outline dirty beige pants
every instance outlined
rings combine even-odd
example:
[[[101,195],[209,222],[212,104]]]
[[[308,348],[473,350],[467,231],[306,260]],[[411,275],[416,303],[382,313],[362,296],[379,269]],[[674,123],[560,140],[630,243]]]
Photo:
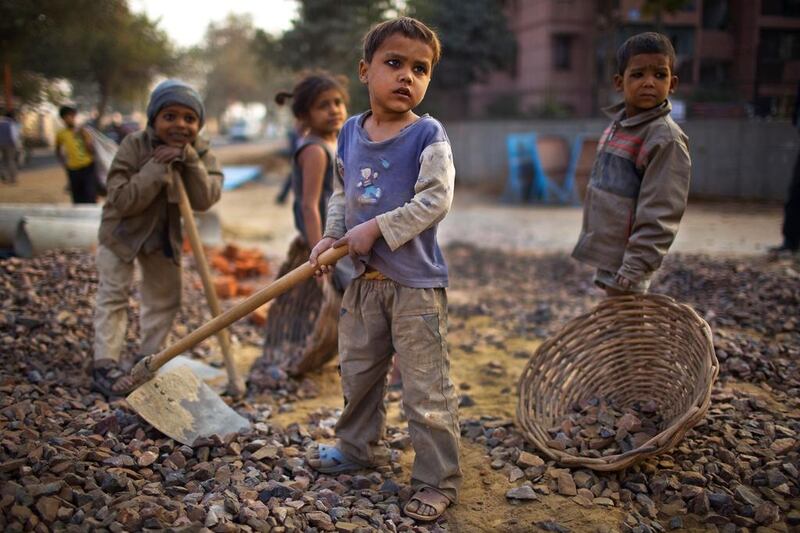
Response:
[[[446,342],[447,326],[447,305],[445,289],[420,289],[405,287],[390,280],[367,280],[360,277],[351,283],[344,294],[339,322],[339,351],[345,408],[335,428],[341,451],[358,462],[370,466],[385,462],[388,456],[386,448],[377,443],[383,437],[386,415],[384,400],[387,383],[387,374],[394,352],[402,376],[404,409],[407,416],[411,440],[416,453],[412,473],[412,487],[429,486],[445,494],[451,501],[456,502],[462,477],[459,461],[459,429],[457,415],[457,397],[449,376],[449,361]]]
[[[95,331],[94,348],[94,360],[109,359],[119,362],[126,336],[128,300],[134,272],[134,262],[125,262],[105,246],[99,244],[96,257],[98,276],[94,324]],[[181,268],[160,251],[148,254],[140,253],[136,258],[141,270],[140,292],[142,299],[140,309],[141,355],[148,355],[159,350],[171,328],[174,319],[180,308],[181,294]]]

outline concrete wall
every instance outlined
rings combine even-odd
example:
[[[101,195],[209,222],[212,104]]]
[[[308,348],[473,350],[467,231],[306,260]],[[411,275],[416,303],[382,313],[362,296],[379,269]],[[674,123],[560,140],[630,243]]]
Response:
[[[682,127],[689,137],[693,168],[691,193],[696,196],[757,200],[785,200],[795,159],[800,148],[800,137],[790,123],[719,119],[683,122]],[[500,190],[508,174],[506,143],[506,136],[510,133],[535,131],[540,134],[564,134],[570,141],[578,133],[600,134],[608,122],[602,120],[568,120],[564,121],[451,121],[445,124],[453,149],[458,181],[471,184],[488,184]]]

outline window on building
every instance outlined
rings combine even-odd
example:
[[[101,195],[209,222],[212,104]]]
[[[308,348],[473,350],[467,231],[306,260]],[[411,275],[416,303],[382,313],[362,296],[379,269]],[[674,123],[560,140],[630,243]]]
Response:
[[[761,9],[762,15],[773,16],[800,17],[800,0],[762,0],[762,7]]]
[[[553,37],[552,49],[553,57],[553,66],[554,70],[563,71],[567,71],[571,69],[571,58],[572,52],[573,36],[568,34],[555,34]]]
[[[760,51],[760,55],[762,59],[777,60],[783,61],[800,60],[800,31],[794,30],[762,30],[761,34]]]
[[[703,28],[707,29],[722,30],[727,29],[729,21],[729,0],[706,0],[703,4],[702,20]]]
[[[782,30],[762,30],[760,35],[758,73],[758,82],[779,83],[783,81],[784,63],[788,61],[795,61],[800,60],[800,31]]]
[[[716,60],[706,59],[701,61],[700,70],[700,83],[704,85],[713,86],[720,86],[729,82],[731,78],[731,62]]]

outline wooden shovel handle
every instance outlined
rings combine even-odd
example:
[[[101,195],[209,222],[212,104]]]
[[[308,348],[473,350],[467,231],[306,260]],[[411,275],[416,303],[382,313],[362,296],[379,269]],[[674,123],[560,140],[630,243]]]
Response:
[[[183,179],[179,176],[175,176],[173,182],[178,192],[180,213],[184,221],[184,227],[193,252],[196,266],[201,278],[207,302],[211,312],[212,318],[221,315],[221,307],[212,280],[211,274],[190,202],[183,183]],[[238,375],[232,353],[230,338],[227,329],[222,328],[217,334],[218,339],[225,364],[228,377],[228,392],[235,397],[241,396],[247,391],[243,381]]]
[[[278,296],[300,283],[312,277],[316,269],[306,262],[260,290],[235,306],[209,321],[177,342],[158,353],[150,355],[142,359],[133,369],[131,373],[135,381],[143,382],[150,378],[155,371],[179,354],[189,349]],[[318,265],[333,265],[348,253],[348,246],[328,249],[318,257]]]

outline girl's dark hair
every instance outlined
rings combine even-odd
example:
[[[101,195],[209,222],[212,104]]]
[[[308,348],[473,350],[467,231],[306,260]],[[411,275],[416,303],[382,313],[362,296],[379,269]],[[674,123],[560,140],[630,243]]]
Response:
[[[294,88],[292,92],[287,92],[283,91],[276,94],[275,101],[278,105],[284,105],[288,99],[292,99],[291,109],[293,114],[297,119],[307,115],[315,99],[322,93],[329,90],[334,89],[340,92],[345,103],[349,105],[349,96],[347,90],[347,79],[343,76],[337,75],[333,75],[327,72],[322,71],[308,74],[304,76],[301,80]]]

